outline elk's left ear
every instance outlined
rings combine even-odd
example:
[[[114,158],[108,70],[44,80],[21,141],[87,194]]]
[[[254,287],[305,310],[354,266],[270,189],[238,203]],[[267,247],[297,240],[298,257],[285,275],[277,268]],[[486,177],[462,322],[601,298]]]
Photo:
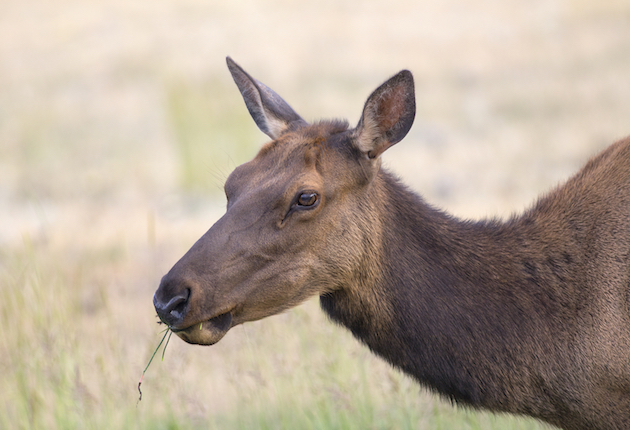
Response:
[[[387,149],[403,139],[412,126],[415,116],[415,97],[413,75],[407,70],[403,70],[391,78],[375,90],[368,99],[364,107],[362,116],[356,128],[355,134],[356,138],[355,143],[358,148],[371,159],[377,158]]]

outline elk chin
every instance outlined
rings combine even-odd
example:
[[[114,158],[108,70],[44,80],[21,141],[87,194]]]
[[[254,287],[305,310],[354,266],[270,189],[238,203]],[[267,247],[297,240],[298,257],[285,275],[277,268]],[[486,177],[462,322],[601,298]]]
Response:
[[[211,319],[195,324],[187,328],[180,330],[174,330],[175,334],[188,343],[192,344],[207,345],[212,345],[221,340],[232,326],[232,314],[228,312]]]

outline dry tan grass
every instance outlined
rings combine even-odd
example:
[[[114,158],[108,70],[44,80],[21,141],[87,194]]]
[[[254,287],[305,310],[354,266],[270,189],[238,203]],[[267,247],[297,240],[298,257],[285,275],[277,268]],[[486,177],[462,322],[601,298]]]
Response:
[[[0,337],[0,416],[17,428],[91,425],[118,428],[156,426],[155,417],[165,417],[181,425],[252,424],[232,417],[265,415],[287,428],[284,416],[269,411],[293,408],[303,414],[315,403],[323,415],[333,403],[348,416],[371,416],[374,428],[392,428],[406,420],[411,428],[445,428],[452,410],[376,359],[341,330],[326,322],[313,302],[279,317],[237,328],[213,348],[191,347],[173,338],[164,363],[153,363],[144,384],[145,398],[136,410],[135,384],[158,339],[151,297],[161,276],[222,212],[223,201],[206,190],[220,187],[222,179],[235,165],[250,157],[265,139],[249,120],[224,66],[227,54],[280,93],[306,118],[343,117],[356,121],[368,92],[400,68],[409,68],[416,76],[418,115],[410,136],[386,154],[386,163],[430,201],[463,217],[505,216],[528,205],[535,196],[567,177],[595,152],[630,132],[630,3],[622,0],[504,1],[493,0],[425,2],[413,0],[294,2],[284,0],[240,1],[155,0],[151,1],[4,0],[0,6],[0,306],[4,329]],[[202,94],[190,113],[195,154],[212,154],[196,168],[209,181],[201,193],[183,188],[187,165],[181,160],[182,138],[173,111],[173,94]],[[459,425],[485,427],[487,418],[457,417]],[[238,120],[226,128],[208,118],[219,113]],[[322,420],[318,428],[352,425]]]

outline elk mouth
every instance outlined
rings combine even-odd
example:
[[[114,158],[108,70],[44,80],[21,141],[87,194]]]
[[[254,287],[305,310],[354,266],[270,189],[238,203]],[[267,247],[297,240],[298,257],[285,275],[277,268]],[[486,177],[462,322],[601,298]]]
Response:
[[[183,329],[172,329],[173,332],[185,341],[192,344],[207,345],[213,345],[223,338],[226,333],[232,326],[233,320],[231,311],[224,313],[216,316],[208,320],[199,322]]]

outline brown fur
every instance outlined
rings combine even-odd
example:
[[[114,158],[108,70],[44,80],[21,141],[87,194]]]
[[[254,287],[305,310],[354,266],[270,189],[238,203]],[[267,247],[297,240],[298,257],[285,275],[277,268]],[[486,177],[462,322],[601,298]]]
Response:
[[[325,121],[310,126],[278,96],[228,59],[229,67],[258,126],[273,138],[252,161],[236,168],[225,183],[228,205],[226,213],[164,277],[153,299],[159,316],[186,342],[213,345],[234,325],[282,312],[317,293],[326,314],[347,328],[377,354],[433,390],[464,405],[532,416],[566,429],[630,429],[630,138],[616,143],[594,158],[565,184],[550,192],[523,214],[508,220],[462,221],[430,206],[380,167],[379,154],[403,138],[412,124],[415,111],[411,73],[403,71],[386,82],[368,98],[358,127],[349,130],[346,122]]]

